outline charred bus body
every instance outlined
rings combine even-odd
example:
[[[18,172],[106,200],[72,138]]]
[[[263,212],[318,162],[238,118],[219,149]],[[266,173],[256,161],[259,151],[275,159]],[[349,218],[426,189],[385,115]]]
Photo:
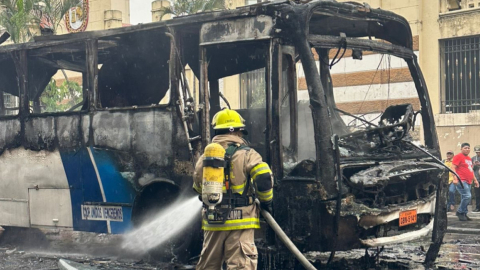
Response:
[[[239,95],[247,105],[236,108],[244,117],[250,133],[248,139],[270,165],[275,175],[274,211],[276,220],[302,251],[330,251],[379,246],[407,241],[434,232],[427,260],[431,262],[436,257],[446,226],[443,168],[412,144],[411,130],[420,118],[425,146],[432,154],[439,156],[439,147],[426,85],[412,49],[412,35],[407,20],[392,13],[357,4],[320,1],[301,4],[286,1],[260,4],[236,9],[179,17],[168,21],[110,30],[38,38],[30,43],[0,47],[0,90],[19,99],[18,106],[9,107],[2,101],[0,135],[2,169],[0,175],[0,226],[53,227],[103,233],[124,233],[144,217],[173,201],[182,191],[191,189],[193,162],[210,140],[210,119],[222,106],[222,90],[219,82],[222,78],[261,69],[263,87],[260,91],[240,90]],[[342,50],[351,50],[355,55],[367,51],[394,56],[407,63],[419,104],[393,104],[379,114],[379,121],[369,121],[337,108],[330,71],[333,62],[342,57]],[[52,76],[60,70],[68,70],[82,75],[80,101],[62,112],[49,112],[41,98]],[[269,230],[265,230],[260,239],[268,246],[275,246],[275,252],[262,259],[279,262],[282,245]],[[308,102],[297,102],[297,68],[302,70],[308,87]],[[189,85],[184,71],[188,64],[198,81],[198,95],[195,83]],[[362,121],[363,127],[347,125],[347,118]],[[270,247],[261,254],[272,253]],[[337,52],[332,61],[328,55]]]

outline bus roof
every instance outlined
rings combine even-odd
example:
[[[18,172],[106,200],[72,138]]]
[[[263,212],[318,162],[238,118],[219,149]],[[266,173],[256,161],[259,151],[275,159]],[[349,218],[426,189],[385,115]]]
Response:
[[[149,35],[152,31],[165,30],[169,28],[180,29],[189,32],[199,30],[203,23],[215,21],[230,20],[239,18],[264,15],[275,16],[275,11],[281,11],[283,7],[288,6],[295,12],[305,12],[310,14],[309,29],[311,34],[338,36],[340,32],[345,33],[347,37],[373,37],[387,41],[393,44],[412,49],[412,36],[409,24],[404,18],[391,12],[379,9],[371,9],[368,5],[351,2],[339,3],[332,0],[318,0],[305,3],[298,3],[287,1],[263,2],[258,4],[240,7],[236,9],[206,12],[177,17],[169,20],[106,30],[84,32],[61,35],[35,37],[32,42],[2,46],[0,48],[0,62],[3,54],[17,50],[26,50],[44,47],[60,46],[88,39],[111,40],[116,37],[135,34],[142,34]],[[279,15],[277,19],[284,19]]]

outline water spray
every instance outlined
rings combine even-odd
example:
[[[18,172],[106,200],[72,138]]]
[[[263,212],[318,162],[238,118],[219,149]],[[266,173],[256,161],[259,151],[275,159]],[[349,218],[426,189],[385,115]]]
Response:
[[[180,198],[175,202],[163,209],[161,211],[145,221],[136,229],[125,235],[123,240],[122,247],[124,249],[134,253],[144,254],[151,250],[167,243],[180,233],[185,230],[186,227],[191,224],[200,213],[202,204],[201,203],[196,196],[194,197]]]

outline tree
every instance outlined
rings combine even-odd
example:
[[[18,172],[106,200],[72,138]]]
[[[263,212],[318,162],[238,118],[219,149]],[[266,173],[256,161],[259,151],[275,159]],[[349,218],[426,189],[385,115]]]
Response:
[[[173,6],[163,7],[160,10],[160,17],[163,17],[164,15],[171,14],[175,16],[180,16],[202,12],[211,10],[220,9],[225,9],[225,0],[173,0]]]
[[[40,100],[42,108],[42,112],[62,112],[71,110],[74,106],[79,104],[83,100],[82,95],[82,87],[77,83],[69,81],[65,81],[58,87],[56,80],[52,78],[49,83],[40,97]]]
[[[34,36],[40,34],[40,24],[47,22],[53,33],[56,33],[65,14],[70,8],[75,6],[78,4],[78,0],[0,0],[0,27],[5,29],[10,35],[11,40],[15,43],[21,43],[29,41]]]

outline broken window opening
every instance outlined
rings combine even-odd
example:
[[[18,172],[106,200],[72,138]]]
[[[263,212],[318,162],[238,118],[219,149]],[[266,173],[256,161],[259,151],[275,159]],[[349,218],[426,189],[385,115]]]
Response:
[[[85,43],[80,42],[67,45],[60,45],[47,48],[39,48],[28,51],[28,91],[26,96],[28,97],[29,112],[33,114],[60,113],[80,111],[85,109],[86,96],[83,88],[86,77],[84,73],[86,69],[85,60]]]
[[[406,121],[421,120],[413,118],[413,113],[421,109],[417,91],[406,62],[402,58],[371,52],[364,52],[363,60],[356,59],[351,56],[346,57],[330,70],[331,74],[335,104],[350,134],[379,127],[394,126]],[[405,137],[419,142],[421,137],[411,137],[410,130],[402,130],[405,126],[398,126],[388,131],[390,139],[401,139]],[[417,121],[413,126],[418,126],[422,123]],[[412,106],[407,108],[405,104],[409,104]]]
[[[19,114],[20,100],[19,96],[19,91],[17,81],[17,74],[14,67],[13,58],[7,58],[5,59],[0,59],[0,81],[2,81],[2,84],[0,84],[0,117],[7,116],[14,116]]]
[[[52,77],[47,85],[41,93],[33,98],[30,102],[30,111],[35,114],[46,113],[68,112],[81,111],[84,103],[83,90],[83,77],[82,73],[76,72],[72,72],[63,70],[58,72]]]
[[[108,109],[165,106],[170,103],[171,96],[170,89],[170,72],[169,68],[170,52],[170,38],[163,34],[157,33],[150,35],[145,35],[141,33],[136,33],[113,40],[99,40],[99,50],[98,63],[102,64],[102,68],[98,71],[98,82],[99,104],[100,109]],[[113,44],[110,48],[104,44]],[[105,45],[105,49],[100,49]]]
[[[298,160],[298,127],[297,96],[296,75],[295,51],[294,47],[288,47],[284,46],[284,50],[289,50],[292,54],[282,54],[282,66],[280,99],[281,129],[283,164],[284,168],[289,166],[289,164],[294,163]]]
[[[223,94],[230,104],[231,109],[237,110],[245,120],[246,130],[251,131],[245,138],[256,151],[266,160],[267,155],[266,136],[267,119],[266,114],[266,75],[265,68],[267,64],[267,43],[261,42],[244,42],[232,43],[207,46],[208,74],[210,97],[210,120],[217,110],[226,107],[226,103],[219,97],[219,92]]]
[[[458,38],[441,41],[441,51],[442,61],[441,66],[442,90],[442,113],[463,113],[476,112],[480,110],[480,36],[473,36],[475,37]]]

